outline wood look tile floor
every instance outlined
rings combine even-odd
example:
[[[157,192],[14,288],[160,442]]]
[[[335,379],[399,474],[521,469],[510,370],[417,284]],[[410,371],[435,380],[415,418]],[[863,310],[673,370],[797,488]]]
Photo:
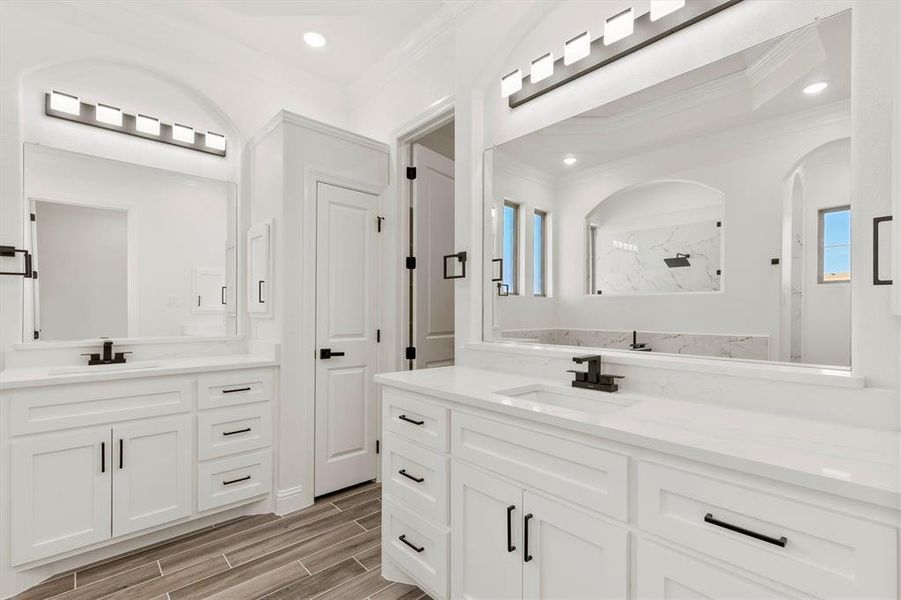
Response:
[[[380,484],[368,483],[320,498],[311,507],[283,517],[271,514],[243,517],[179,537],[55,577],[15,596],[14,600],[192,600],[206,598],[221,600],[280,600],[316,598],[320,600],[430,600],[426,594],[414,586],[386,581],[380,574],[380,492]]]

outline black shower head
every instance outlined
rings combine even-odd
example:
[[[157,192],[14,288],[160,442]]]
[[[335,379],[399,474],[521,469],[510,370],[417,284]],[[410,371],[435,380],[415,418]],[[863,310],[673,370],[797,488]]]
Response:
[[[690,263],[688,259],[690,256],[689,254],[685,254],[677,253],[675,257],[671,258],[665,258],[664,261],[669,268],[684,267],[689,267]]]

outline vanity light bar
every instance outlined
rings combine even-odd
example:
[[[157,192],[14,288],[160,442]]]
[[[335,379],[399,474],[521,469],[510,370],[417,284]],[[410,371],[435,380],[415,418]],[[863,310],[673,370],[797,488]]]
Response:
[[[156,117],[140,114],[135,115],[126,113],[119,108],[100,103],[96,105],[82,101],[76,96],[55,91],[45,94],[45,115],[156,141],[222,157],[226,156],[226,139],[224,135],[212,132],[202,133],[189,126],[163,123]]]
[[[532,62],[533,71],[529,77],[522,77],[518,70],[502,78],[502,97],[508,98],[508,107],[514,108],[570,82],[715,14],[742,0],[651,0],[651,10],[635,18],[632,7],[607,19],[604,23],[604,35],[590,42],[588,53],[583,47],[577,49],[575,42],[587,43],[579,39],[589,34],[582,34],[566,43],[563,57],[548,63],[546,58],[551,52]],[[510,80],[511,76],[520,80],[520,86]],[[540,73],[533,72],[537,65]]]

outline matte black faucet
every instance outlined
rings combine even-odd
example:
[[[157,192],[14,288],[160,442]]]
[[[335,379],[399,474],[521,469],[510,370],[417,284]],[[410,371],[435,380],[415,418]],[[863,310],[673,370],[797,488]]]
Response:
[[[615,379],[623,378],[623,376],[602,374],[602,357],[599,355],[586,355],[572,358],[574,363],[579,364],[588,363],[588,372],[573,370],[566,371],[575,374],[575,378],[572,382],[572,387],[577,387],[608,392],[614,392],[618,390],[618,386],[615,382]]]
[[[89,365],[121,364],[126,362],[125,355],[132,352],[117,352],[113,353],[113,340],[103,340],[102,357],[100,353],[83,353],[82,356],[89,356]]]
[[[633,330],[632,342],[630,345],[631,350],[635,351],[650,352],[652,351],[652,348],[648,347],[646,343],[638,343],[637,338],[637,331]]]

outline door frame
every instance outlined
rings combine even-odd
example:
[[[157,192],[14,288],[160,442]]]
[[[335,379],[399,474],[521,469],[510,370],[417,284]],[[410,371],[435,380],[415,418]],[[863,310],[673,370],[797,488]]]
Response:
[[[389,275],[394,281],[394,285],[387,287],[386,306],[395,306],[394,313],[385,321],[393,324],[385,346],[391,351],[384,363],[389,370],[409,370],[408,362],[403,358],[406,346],[416,345],[408,326],[408,319],[415,319],[415,295],[412,305],[409,290],[409,275],[404,264],[411,242],[411,211],[413,199],[412,185],[406,178],[406,167],[412,164],[413,154],[413,144],[426,135],[456,120],[454,96],[448,96],[433,104],[430,108],[399,128],[393,135],[391,154],[393,180],[396,184],[394,212],[397,225],[392,246],[397,255],[393,266],[388,266]],[[414,272],[413,286],[417,285]]]
[[[311,168],[304,168],[303,233],[303,255],[310,260],[308,267],[302,270],[301,319],[301,340],[309,340],[304,351],[309,358],[301,363],[301,382],[300,397],[311,399],[303,402],[306,427],[305,441],[309,467],[304,477],[303,489],[309,490],[309,499],[312,504],[315,487],[316,394],[317,336],[317,279],[318,243],[317,236],[318,214],[318,198],[317,187],[321,183],[372,195],[377,199],[376,213],[383,213],[386,193],[386,188],[327,171]],[[380,267],[376,274],[376,312],[375,319],[381,326],[383,299],[383,273]],[[384,246],[381,237],[377,234],[375,238],[378,265],[383,265]],[[380,402],[376,399],[377,438],[381,440],[381,419]],[[380,348],[377,364],[373,366],[373,373],[381,372],[382,353]],[[373,478],[380,479],[380,463]]]

